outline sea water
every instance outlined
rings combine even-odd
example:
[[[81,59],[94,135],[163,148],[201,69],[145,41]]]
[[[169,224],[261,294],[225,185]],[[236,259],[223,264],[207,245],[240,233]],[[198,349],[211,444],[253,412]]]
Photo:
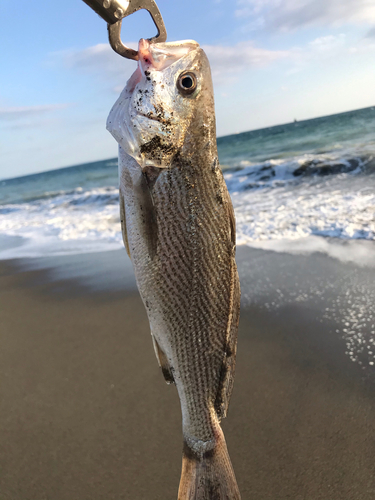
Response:
[[[324,251],[336,257],[348,260],[360,258],[364,263],[375,263],[373,242],[375,238],[375,107],[218,138],[219,158],[235,209],[237,225],[237,243],[274,250],[291,252]],[[123,246],[119,218],[117,159],[102,161],[0,181],[0,258],[39,257],[46,255],[92,252],[121,248]]]

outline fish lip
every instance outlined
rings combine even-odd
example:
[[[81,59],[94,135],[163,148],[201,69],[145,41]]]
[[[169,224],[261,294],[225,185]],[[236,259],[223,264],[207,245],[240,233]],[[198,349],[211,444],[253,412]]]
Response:
[[[167,125],[170,124],[170,120],[164,118],[164,119],[157,116],[143,113],[139,112],[137,112],[137,115],[145,117],[151,120],[157,121],[163,125]]]
[[[161,123],[162,123],[162,121],[159,117],[155,116],[151,116],[148,114],[143,113],[139,112],[136,113],[139,115],[145,117],[151,120],[157,121]]]

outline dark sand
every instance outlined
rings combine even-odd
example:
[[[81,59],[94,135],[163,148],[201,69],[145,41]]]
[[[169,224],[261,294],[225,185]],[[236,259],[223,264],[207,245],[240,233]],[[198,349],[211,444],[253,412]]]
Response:
[[[146,314],[136,290],[124,252],[34,261],[0,262],[0,500],[139,500],[176,500],[180,472],[182,441],[179,402],[175,388],[164,383],[154,355]],[[350,361],[341,333],[340,314],[345,316],[345,306],[340,297],[348,288],[363,305],[373,291],[374,270],[341,263],[322,255],[303,257],[239,248],[239,263],[244,299],[240,328],[236,381],[228,418],[223,425],[243,500],[375,500],[375,394],[372,368]],[[333,303],[339,303],[338,309],[332,312]],[[53,265],[54,269],[41,269]]]

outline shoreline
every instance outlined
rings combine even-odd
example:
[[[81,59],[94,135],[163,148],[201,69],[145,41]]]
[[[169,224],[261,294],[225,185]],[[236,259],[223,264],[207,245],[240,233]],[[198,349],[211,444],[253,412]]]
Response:
[[[130,262],[124,250],[88,255],[16,261],[0,261],[0,315],[1,319],[0,352],[0,496],[6,500],[136,499],[176,499],[181,463],[182,441],[180,407],[175,387],[165,385],[154,355],[147,317],[135,285]],[[337,261],[321,254],[293,255],[238,247],[238,264],[242,287],[242,303],[235,385],[228,416],[222,423],[243,500],[254,498],[262,500],[373,500],[375,493],[375,409],[374,370],[365,351],[353,362],[347,353],[348,333],[343,332],[349,311],[357,320],[362,311],[372,314],[375,270]],[[363,339],[372,332],[370,324],[359,322]]]

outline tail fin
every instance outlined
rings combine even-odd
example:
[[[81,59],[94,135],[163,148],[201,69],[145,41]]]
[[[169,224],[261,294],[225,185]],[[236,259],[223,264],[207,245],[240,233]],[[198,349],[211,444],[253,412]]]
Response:
[[[199,454],[191,449],[185,440],[184,445],[181,477],[178,495],[178,500],[241,500],[241,498],[227,448],[223,432],[219,426],[219,434],[215,448],[209,451]]]

